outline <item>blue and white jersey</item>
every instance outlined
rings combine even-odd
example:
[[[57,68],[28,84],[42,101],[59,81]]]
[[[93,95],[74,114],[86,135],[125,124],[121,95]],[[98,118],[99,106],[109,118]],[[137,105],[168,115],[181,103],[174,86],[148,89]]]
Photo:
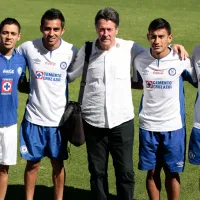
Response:
[[[10,59],[7,59],[4,55],[0,54],[0,81],[1,85],[0,92],[0,126],[9,126],[17,123],[17,118],[18,98],[18,83],[19,79],[25,77],[26,63],[24,57],[19,54],[16,50],[14,50]]]
[[[35,40],[26,42],[18,47],[19,52],[26,57],[28,64],[29,73],[30,77],[30,92],[28,97],[28,101],[26,107],[26,111],[25,118],[30,122],[37,125],[44,126],[50,126],[55,127],[60,125],[60,121],[62,116],[64,112],[67,101],[67,70],[69,66],[73,61],[77,52],[77,50],[73,45],[62,40],[60,46],[56,49],[52,51],[47,50],[43,45],[42,38],[40,38]]]
[[[200,93],[200,45],[198,45],[194,48],[192,56],[192,61],[193,65],[195,68],[197,76],[198,86],[198,90],[195,104],[194,109],[194,125],[192,125],[196,128],[200,129],[200,95],[199,97]]]
[[[191,63],[189,59],[184,60],[180,60],[178,55],[174,54],[172,50],[170,52],[167,56],[161,59],[157,59],[152,56],[150,50],[145,51],[137,56],[134,62],[135,71],[133,79],[134,82],[139,82],[137,81],[142,80],[143,84],[143,96],[141,102],[140,110],[139,114],[140,128],[150,131],[160,132],[171,131],[176,130],[182,128],[185,124],[185,120],[184,89],[184,85],[183,80],[187,80],[191,82],[195,79],[195,70],[191,67]]]

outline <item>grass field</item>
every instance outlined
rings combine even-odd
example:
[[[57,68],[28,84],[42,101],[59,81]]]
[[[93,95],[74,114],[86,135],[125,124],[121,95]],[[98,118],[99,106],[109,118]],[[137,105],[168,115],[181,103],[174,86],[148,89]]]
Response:
[[[103,0],[99,1],[85,0],[68,0],[64,1],[60,0],[55,1],[51,0],[20,0],[16,1],[12,0],[1,0],[1,6],[0,19],[2,20],[6,17],[14,17],[19,20],[22,26],[22,37],[20,43],[27,40],[31,40],[41,36],[39,29],[41,15],[48,9],[52,7],[60,9],[66,17],[66,32],[63,37],[67,41],[72,43],[79,48],[88,40],[93,41],[96,36],[94,25],[94,18],[98,10],[107,6],[112,7],[118,11],[120,15],[120,26],[119,37],[136,41],[148,48],[148,43],[146,39],[147,28],[150,22],[155,18],[162,17],[168,20],[171,24],[174,37],[173,43],[183,44],[191,55],[194,46],[199,43],[200,33],[200,24],[199,15],[200,5],[198,0],[164,0]],[[80,148],[70,147],[70,158],[65,163],[67,175],[65,195],[65,199],[84,200],[89,199],[89,174],[87,168],[87,161],[85,145]],[[185,172],[181,174],[181,200],[200,200],[199,176],[199,167],[190,165],[186,159]],[[19,200],[24,199],[23,173],[26,162],[18,156],[18,164],[10,168],[9,182],[9,186],[7,194],[7,199],[12,200],[14,199]],[[44,159],[41,163],[36,189],[35,200],[39,200],[45,198],[49,200],[53,199],[53,192],[51,178],[51,167],[48,159]],[[138,157],[138,119],[136,114],[135,123],[134,165],[136,174],[135,197],[136,200],[146,200],[148,197],[145,188],[145,179],[146,173],[142,172],[137,169]],[[187,131],[187,140],[189,139],[190,131],[192,127],[193,119],[193,107],[196,94],[196,90],[186,83],[185,85],[186,93],[186,109]],[[114,199],[115,193],[115,178],[111,161],[109,164],[109,182],[111,195]],[[27,95],[19,95],[19,125],[23,115]],[[70,84],[70,99],[77,99],[79,80],[75,81],[77,82]],[[133,102],[135,106],[135,112],[138,113],[139,102],[141,95],[140,91],[133,90]],[[162,199],[167,199],[163,186],[162,195]]]

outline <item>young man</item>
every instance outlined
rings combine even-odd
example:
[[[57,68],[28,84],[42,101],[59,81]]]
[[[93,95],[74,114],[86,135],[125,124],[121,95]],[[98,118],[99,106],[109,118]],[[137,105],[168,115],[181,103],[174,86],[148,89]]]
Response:
[[[135,42],[116,38],[119,28],[119,15],[113,8],[104,8],[98,12],[95,18],[95,25],[98,38],[92,43],[92,51],[88,68],[85,89],[82,104],[82,110],[84,121],[84,128],[86,136],[86,142],[90,175],[91,177],[90,181],[91,185],[92,199],[99,200],[106,200],[108,197],[108,177],[107,173],[109,152],[111,153],[115,170],[117,195],[120,200],[133,200],[134,181],[133,162],[132,158],[133,154],[134,124],[133,125],[134,111],[132,103],[132,95],[130,77],[130,72],[132,67],[133,59],[145,49]],[[85,46],[83,46],[78,53],[75,62],[69,70],[69,81],[72,81],[76,78],[81,75],[83,69],[85,53]]]
[[[0,67],[1,65],[0,74],[1,89],[0,98],[0,200],[4,200],[6,193],[8,182],[8,177],[9,165],[16,165],[17,155],[17,118],[18,96],[18,86],[20,86],[20,82],[24,80],[25,74],[26,62],[23,56],[20,55],[15,49],[16,42],[20,40],[20,30],[21,28],[19,22],[15,19],[11,18],[7,18],[1,22],[0,27]]]
[[[200,98],[199,94],[200,90],[200,52],[200,45],[198,45],[194,48],[192,56],[192,62],[194,66],[196,71],[197,77],[198,90],[194,108],[194,122],[192,130],[190,137],[189,146],[189,154],[188,152],[189,161],[191,164],[200,165],[200,113],[199,115],[200,107]]]
[[[48,156],[50,158],[53,170],[52,175],[54,186],[54,200],[63,200],[63,193],[65,176],[63,160],[68,159],[67,150],[67,143],[65,135],[60,127],[62,125],[60,122],[67,103],[67,70],[75,57],[77,50],[73,45],[62,40],[61,37],[64,32],[64,27],[65,21],[64,17],[60,11],[56,9],[50,9],[45,12],[41,19],[41,24],[40,29],[44,37],[23,43],[18,49],[27,60],[30,77],[30,91],[26,107],[24,120],[21,125],[20,136],[20,148],[21,156],[28,161],[27,162],[24,180],[25,180],[26,200],[33,200],[34,192],[40,161],[44,156]]]
[[[168,45],[172,40],[171,28],[169,23],[165,19],[159,18],[152,21],[149,26],[147,35],[151,48],[140,54],[136,58],[134,62],[135,71],[133,79],[133,87],[135,82],[142,81],[144,93],[143,94],[139,116],[140,127],[139,134],[140,143],[139,152],[139,170],[148,170],[147,174],[146,183],[149,198],[153,200],[159,200],[160,198],[161,183],[160,176],[161,169],[163,168],[166,176],[165,179],[165,183],[168,199],[178,200],[180,192],[180,181],[179,172],[183,171],[185,163],[185,132],[184,89],[183,80],[187,80],[192,83],[195,82],[195,74],[189,59],[181,61],[178,55],[174,53]]]

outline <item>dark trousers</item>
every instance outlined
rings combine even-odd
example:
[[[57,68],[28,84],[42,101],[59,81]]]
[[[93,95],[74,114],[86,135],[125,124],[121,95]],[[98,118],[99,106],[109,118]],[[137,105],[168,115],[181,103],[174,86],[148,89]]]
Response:
[[[90,179],[92,198],[92,200],[107,200],[108,196],[108,173],[107,175],[109,153],[111,154],[113,161],[113,165],[115,169],[116,182],[117,198],[120,200],[133,200],[134,186],[133,156],[134,125],[133,119],[129,121],[124,123],[111,129],[105,128],[99,128],[92,126],[85,122],[84,123],[84,129],[86,136],[86,144],[88,157],[89,171],[91,175]]]

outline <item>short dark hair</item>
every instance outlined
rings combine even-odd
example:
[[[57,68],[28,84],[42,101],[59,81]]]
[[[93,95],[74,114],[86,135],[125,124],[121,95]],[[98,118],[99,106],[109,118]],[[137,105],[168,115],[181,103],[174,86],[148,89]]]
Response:
[[[64,28],[65,23],[65,19],[61,11],[57,9],[53,8],[52,8],[48,10],[44,13],[44,14],[41,19],[41,26],[43,26],[46,19],[49,20],[60,19],[62,28]]]
[[[107,21],[110,20],[115,23],[116,27],[120,26],[119,25],[119,15],[117,11],[112,8],[106,7],[108,8],[106,8],[99,10],[97,14],[96,13],[95,22],[95,26],[99,25],[98,24],[98,21],[101,19],[103,19]]]
[[[151,30],[166,29],[169,35],[171,34],[171,27],[169,23],[169,21],[168,23],[165,19],[161,18],[156,18],[158,19],[153,20],[150,24],[148,28],[149,33]]]
[[[21,30],[21,27],[19,23],[16,19],[12,18],[5,18],[0,24],[0,32],[1,32],[4,26],[7,25],[12,25],[13,24],[17,26],[18,28],[19,34]]]

